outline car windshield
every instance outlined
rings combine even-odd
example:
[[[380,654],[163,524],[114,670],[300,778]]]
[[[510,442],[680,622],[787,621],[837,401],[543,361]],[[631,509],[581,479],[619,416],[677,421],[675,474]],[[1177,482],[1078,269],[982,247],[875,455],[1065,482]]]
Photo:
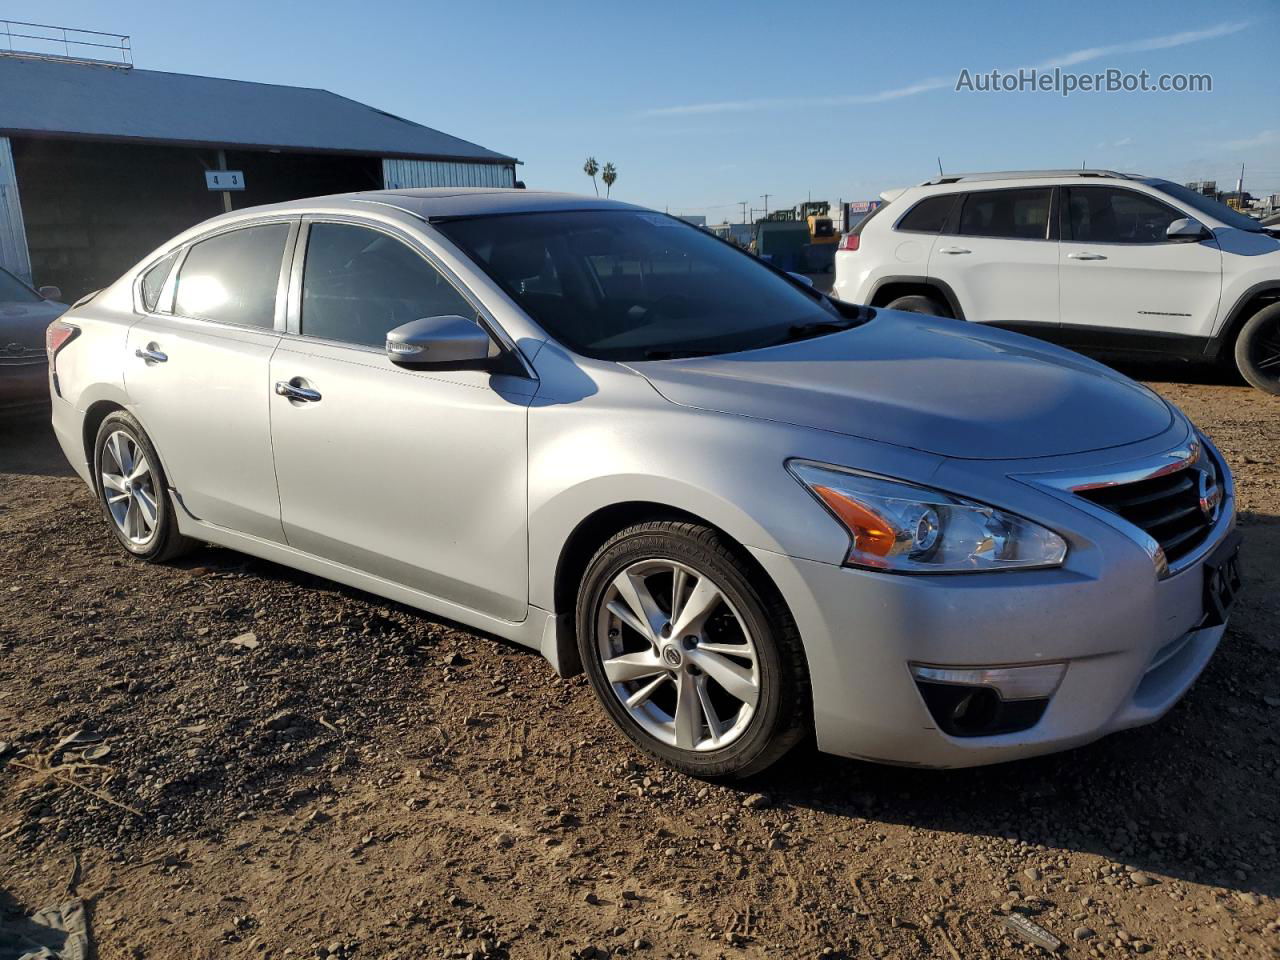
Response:
[[[16,277],[0,268],[0,302],[20,302],[24,303],[39,302],[42,298]]]
[[[727,353],[773,345],[795,338],[833,332],[850,322],[823,297],[808,292],[745,253],[702,230],[663,214],[626,210],[599,210],[487,216],[446,221],[436,224],[550,334],[573,351],[595,358],[626,361]]]
[[[1230,227],[1251,232],[1262,232],[1263,228],[1260,222],[1231,208],[1215,199],[1179,184],[1162,180],[1145,181],[1152,187],[1206,215],[1211,217]]]

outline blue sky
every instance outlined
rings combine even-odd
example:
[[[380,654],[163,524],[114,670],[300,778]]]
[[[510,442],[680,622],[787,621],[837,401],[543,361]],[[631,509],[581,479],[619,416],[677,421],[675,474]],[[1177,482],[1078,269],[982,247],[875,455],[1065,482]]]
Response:
[[[531,187],[592,192],[581,165],[588,153],[619,168],[615,197],[673,211],[737,220],[740,202],[788,206],[806,198],[859,200],[935,174],[937,155],[949,171],[1090,165],[1140,171],[1181,180],[1206,177],[1233,184],[1243,161],[1247,190],[1280,193],[1280,73],[1275,68],[1280,6],[1271,0],[1249,2],[905,4],[695,0],[625,3],[369,0],[361,5],[323,0],[300,4],[239,0],[204,3],[39,0],[3,4],[6,17],[132,34],[137,67],[325,88],[521,158],[520,176]],[[1211,74],[1212,93],[971,93],[953,89],[962,68],[974,73],[1057,64],[1082,72],[1106,70]]]

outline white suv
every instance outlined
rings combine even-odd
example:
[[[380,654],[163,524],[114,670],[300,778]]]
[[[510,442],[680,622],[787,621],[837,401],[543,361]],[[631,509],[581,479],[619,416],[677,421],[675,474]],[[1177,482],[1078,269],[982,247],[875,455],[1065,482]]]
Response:
[[[1233,359],[1243,376],[1256,387],[1280,395],[1280,241],[1260,223],[1186,187],[1160,179],[1100,170],[989,173],[945,176],[883,195],[888,200],[843,238],[836,256],[834,294],[845,301],[977,321],[1013,329],[1079,349],[1206,360]]]

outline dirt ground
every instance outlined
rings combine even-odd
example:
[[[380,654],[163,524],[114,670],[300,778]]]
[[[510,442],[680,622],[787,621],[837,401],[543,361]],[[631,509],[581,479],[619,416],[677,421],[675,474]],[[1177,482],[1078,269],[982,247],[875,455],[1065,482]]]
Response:
[[[87,901],[100,958],[327,957],[341,958],[854,957],[1010,957],[1038,952],[1006,933],[1005,916],[1023,913],[1065,941],[1064,956],[1280,957],[1280,400],[1183,368],[1132,371],[1181,406],[1216,439],[1237,471],[1248,587],[1219,653],[1192,692],[1161,723],[1055,757],[965,772],[924,772],[867,765],[800,750],[772,772],[738,787],[701,784],[640,758],[606,722],[583,679],[561,680],[534,654],[346,588],[221,549],[207,548],[171,567],[148,567],[124,558],[113,545],[88,491],[71,474],[39,418],[0,425],[0,918],[62,901],[73,888]]]

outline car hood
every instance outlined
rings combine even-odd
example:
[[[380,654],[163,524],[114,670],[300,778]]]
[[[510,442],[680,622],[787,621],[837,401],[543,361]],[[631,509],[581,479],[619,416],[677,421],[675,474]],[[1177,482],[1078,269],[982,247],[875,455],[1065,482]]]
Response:
[[[0,301],[0,357],[7,352],[15,352],[10,345],[18,344],[25,350],[38,349],[43,350],[46,326],[68,309],[66,305],[52,301],[24,302]]]
[[[1030,338],[973,324],[880,310],[871,321],[852,330],[774,347],[721,356],[629,364],[670,401],[689,407],[802,425],[957,458],[976,459],[1015,459],[1069,454],[1139,442],[1168,429],[1174,416],[1169,406],[1151,391],[1091,360]]]

